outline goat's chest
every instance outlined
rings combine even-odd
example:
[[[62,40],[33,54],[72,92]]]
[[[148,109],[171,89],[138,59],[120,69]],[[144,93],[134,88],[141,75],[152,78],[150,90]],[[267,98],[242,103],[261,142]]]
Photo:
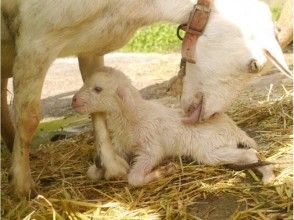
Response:
[[[131,126],[127,126],[120,123],[111,123],[107,122],[107,127],[112,142],[117,151],[122,152],[129,154],[134,152],[137,146],[138,141],[137,140],[137,133]]]

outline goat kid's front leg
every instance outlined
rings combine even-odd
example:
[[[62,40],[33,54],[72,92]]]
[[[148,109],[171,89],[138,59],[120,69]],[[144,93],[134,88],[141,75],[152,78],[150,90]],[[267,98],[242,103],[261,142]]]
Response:
[[[48,52],[43,51],[43,52],[35,48],[41,48],[43,47],[38,47],[27,42],[24,49],[20,44],[17,58],[16,56],[13,72],[14,72],[13,83],[14,94],[13,105],[15,136],[12,157],[11,180],[15,190],[18,195],[30,195],[31,193],[35,193],[35,184],[32,178],[31,174],[29,158],[30,144],[35,131],[39,123],[40,103],[41,92],[47,69],[54,58],[54,56],[48,57]]]
[[[101,164],[105,169],[105,173],[104,175],[105,179],[119,178],[125,176],[127,173],[129,169],[129,164],[121,157],[117,154],[112,143],[105,123],[105,119],[103,115],[99,113],[97,113],[92,115],[94,127],[94,130],[98,131],[95,144],[97,149],[101,148],[100,149],[100,156]]]
[[[107,179],[109,179],[123,176],[127,174],[129,167],[128,163],[116,153],[110,139],[110,137],[106,126],[105,117],[103,114],[96,113],[91,115],[94,131],[95,140],[95,144],[97,151],[97,155],[98,159],[101,163],[100,165],[96,163],[96,164],[90,166],[87,172],[88,177],[94,180],[98,180],[104,176]],[[78,56],[79,62],[79,67],[84,81],[97,71],[96,70],[104,65],[104,60],[103,56],[98,55],[94,53],[89,53],[87,54],[83,54]]]

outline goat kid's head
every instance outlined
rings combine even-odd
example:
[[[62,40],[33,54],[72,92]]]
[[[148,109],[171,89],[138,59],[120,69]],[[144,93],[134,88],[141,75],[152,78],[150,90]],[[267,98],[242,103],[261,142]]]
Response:
[[[74,96],[72,100],[72,106],[77,112],[82,114],[101,113],[109,113],[114,111],[118,111],[120,107],[119,105],[124,96],[126,92],[126,88],[133,88],[129,79],[121,72],[117,70],[107,67],[103,67],[96,72],[92,77],[85,81],[83,86]]]

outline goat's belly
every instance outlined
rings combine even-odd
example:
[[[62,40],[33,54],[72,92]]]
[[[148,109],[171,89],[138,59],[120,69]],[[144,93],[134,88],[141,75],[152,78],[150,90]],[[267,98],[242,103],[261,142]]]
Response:
[[[124,46],[128,40],[129,38],[125,39],[117,37],[118,38],[113,40],[113,36],[111,36],[110,35],[108,39],[99,38],[99,34],[98,37],[89,37],[88,40],[78,39],[75,42],[75,39],[71,40],[62,50],[59,55],[60,57],[64,57],[73,55],[77,55],[85,53],[94,53],[99,55],[103,55],[110,52],[120,48]],[[119,42],[117,39],[120,39]]]
[[[136,29],[140,27],[140,23],[133,22],[126,20],[118,22],[117,19],[108,20],[107,22],[103,19],[98,19],[87,24],[68,29],[58,32],[56,32],[58,36],[64,36],[59,38],[63,40],[59,42],[63,45],[60,55],[61,56],[77,55],[82,53],[93,52],[102,55],[114,50],[118,49],[125,45],[134,33]]]

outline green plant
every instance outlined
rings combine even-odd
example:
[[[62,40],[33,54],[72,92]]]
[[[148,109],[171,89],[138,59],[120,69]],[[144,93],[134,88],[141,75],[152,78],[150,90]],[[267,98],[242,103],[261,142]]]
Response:
[[[127,45],[122,48],[122,51],[127,52],[167,52],[178,51],[180,47],[180,40],[177,38],[176,33],[177,26],[173,24],[165,23],[160,23],[147,27],[145,27],[137,31],[133,38],[129,41]]]

